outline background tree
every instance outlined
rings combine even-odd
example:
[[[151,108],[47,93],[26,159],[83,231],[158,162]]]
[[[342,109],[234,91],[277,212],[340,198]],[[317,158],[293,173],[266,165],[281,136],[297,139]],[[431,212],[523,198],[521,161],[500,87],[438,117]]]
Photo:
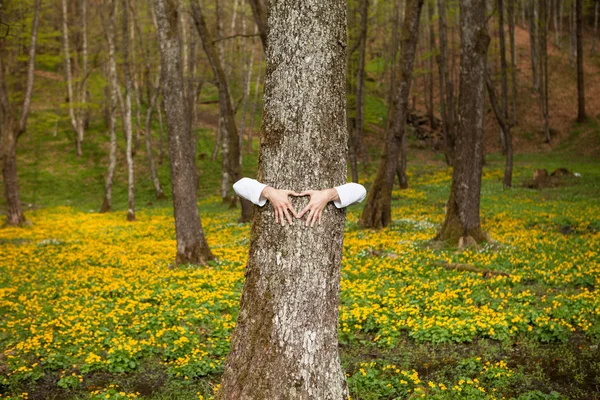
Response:
[[[576,15],[577,19],[576,26],[577,31],[576,35],[577,43],[577,81],[578,103],[578,114],[577,121],[582,122],[586,121],[585,100],[584,75],[583,62],[583,0],[576,0]]]
[[[167,120],[167,126],[171,174],[172,195],[176,230],[177,250],[175,265],[188,263],[203,264],[214,258],[205,239],[198,210],[196,188],[193,171],[194,167],[193,151],[189,145],[191,128],[186,113],[190,111],[183,95],[183,81],[181,65],[181,51],[177,35],[178,8],[174,0],[154,0],[155,11],[157,20],[158,35],[161,63],[162,92]]]
[[[460,0],[460,41],[461,39],[458,123],[456,134],[455,160],[453,168],[451,189],[446,211],[446,216],[441,228],[434,239],[456,243],[482,242],[488,240],[480,225],[480,195],[483,155],[484,79],[485,79],[487,50],[490,39],[486,27],[485,0]]]
[[[298,220],[292,225],[281,226],[273,223],[273,209],[269,203],[257,210],[254,217],[240,309],[218,396],[222,399],[265,398],[284,398],[347,399],[348,393],[344,372],[340,364],[337,335],[340,277],[345,211],[329,203],[324,211],[322,224],[307,228]],[[269,2],[264,115],[261,132],[258,180],[274,187],[299,191],[330,188],[346,182],[346,159],[347,145],[345,73],[346,65],[346,3],[340,0],[273,1]],[[306,198],[292,200],[297,210],[306,203]]]
[[[34,80],[34,74],[37,44],[38,29],[40,16],[41,0],[35,0],[34,13],[29,44],[27,66],[25,76],[25,86],[22,104],[18,104],[18,97],[12,95],[10,88],[5,75],[5,66],[4,59],[10,52],[8,40],[12,38],[6,36],[0,37],[0,145],[2,168],[7,206],[6,221],[8,225],[18,225],[26,222],[20,199],[16,159],[17,153],[17,142],[20,136],[26,132]],[[0,22],[5,14],[4,7],[0,7]]]
[[[424,0],[408,0],[406,4],[406,11],[401,42],[401,76],[398,84],[397,93],[393,103],[393,119],[386,135],[385,147],[380,161],[375,179],[368,192],[366,203],[360,219],[360,226],[370,228],[379,228],[387,226],[391,221],[391,195],[399,156],[406,143],[405,131],[409,105],[409,95],[416,49],[418,39],[420,15]]]

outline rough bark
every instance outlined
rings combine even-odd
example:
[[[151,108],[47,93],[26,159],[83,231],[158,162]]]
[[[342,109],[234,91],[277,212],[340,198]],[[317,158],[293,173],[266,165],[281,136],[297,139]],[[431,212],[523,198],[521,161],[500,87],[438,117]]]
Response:
[[[250,247],[237,324],[231,338],[231,350],[227,358],[217,399],[304,399],[345,400],[349,395],[338,352],[338,322],[339,290],[345,211],[329,203],[324,211],[322,224],[309,228],[299,221],[285,226],[273,224],[273,207],[269,203],[255,212],[251,234]],[[347,146],[345,74],[346,68],[346,2],[341,0],[307,0],[302,2],[270,0],[269,5],[269,44],[267,48],[264,117],[262,124],[258,179],[276,188],[296,190],[323,189],[345,183]],[[307,203],[307,198],[293,198],[296,209]]]
[[[0,42],[0,152],[7,210],[6,211],[6,224],[11,225],[20,225],[27,222],[21,204],[19,191],[17,167],[17,142],[20,136],[26,132],[34,80],[34,75],[41,4],[41,0],[36,0],[34,6],[34,13],[32,22],[31,35],[28,51],[28,59],[26,81],[20,113],[16,104],[11,104],[11,98],[8,85],[5,79],[4,57],[6,56],[5,39]],[[0,8],[0,16],[2,11]]]
[[[396,96],[393,103],[394,112],[391,123],[386,135],[385,148],[380,161],[374,182],[368,193],[366,203],[360,219],[360,226],[370,228],[381,228],[389,225],[391,221],[391,196],[399,155],[406,146],[405,134],[407,117],[409,106],[409,98],[413,67],[418,39],[420,15],[424,0],[409,0],[407,4],[402,36],[401,55],[401,74]]]
[[[585,101],[584,75],[583,62],[583,0],[576,0],[577,30],[576,37],[577,35],[577,77],[578,99],[578,116],[577,118],[578,122],[583,122],[586,120]]]
[[[170,157],[172,195],[174,212],[177,247],[175,265],[188,263],[197,264],[204,264],[214,258],[205,239],[198,210],[193,171],[194,167],[193,155],[189,145],[190,141],[191,128],[185,113],[189,111],[183,93],[184,84],[181,66],[181,54],[177,34],[178,10],[174,0],[154,0],[154,4],[157,21],[161,68],[162,93],[167,123],[168,144]]]
[[[196,27],[201,38],[204,50],[211,65],[217,84],[219,92],[219,103],[223,118],[229,138],[229,152],[227,162],[228,173],[234,182],[242,178],[242,172],[240,156],[241,148],[234,112],[230,95],[226,76],[211,37],[207,29],[204,17],[199,3],[191,3],[193,17]],[[241,215],[240,222],[249,222],[252,217],[254,208],[250,202],[244,198],[240,198],[241,208]]]
[[[460,40],[461,38],[458,124],[456,134],[456,156],[453,169],[451,189],[444,222],[434,239],[455,243],[462,237],[470,237],[478,243],[487,240],[480,226],[480,195],[483,153],[484,92],[487,50],[490,39],[486,29],[485,0],[460,0]]]

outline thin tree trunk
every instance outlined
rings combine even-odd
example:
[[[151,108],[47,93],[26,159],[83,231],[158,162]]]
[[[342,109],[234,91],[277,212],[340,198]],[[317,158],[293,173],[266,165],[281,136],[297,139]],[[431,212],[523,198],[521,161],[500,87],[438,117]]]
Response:
[[[512,114],[512,124],[514,127],[517,123],[517,73],[516,75],[517,64],[515,40],[515,11],[514,9],[516,0],[508,0],[507,9],[508,16],[509,22],[509,38],[510,42],[511,64],[511,70],[512,94],[511,98]]]
[[[420,15],[424,0],[407,0],[405,20],[402,28],[401,63],[401,77],[398,87],[398,91],[393,103],[394,115],[387,134],[385,146],[373,185],[370,189],[364,209],[360,219],[360,226],[371,228],[379,228],[388,226],[391,221],[391,196],[398,159],[402,151],[406,148],[405,133],[409,104],[409,98],[416,48],[418,40]]]
[[[310,229],[297,222],[286,228],[273,223],[273,210],[269,203],[255,213],[240,309],[217,399],[348,399],[348,389],[339,355],[337,330],[338,326],[340,277],[345,211],[328,204],[324,211],[322,224]],[[346,26],[346,2],[341,0],[308,0],[301,2],[270,2],[268,27],[270,34],[267,50],[264,119],[262,126],[258,176],[261,181],[278,188],[300,190],[331,188],[346,181],[347,128],[343,116],[346,110],[345,72]],[[297,209],[307,203],[307,199],[292,199]],[[313,162],[305,163],[309,154]]]
[[[251,51],[250,49],[249,62],[249,66],[247,70],[244,96],[242,108],[242,117],[240,127],[240,149],[244,148],[243,147],[244,134],[247,128],[246,125],[246,117],[251,88],[252,75],[254,63],[254,41]],[[248,136],[251,136],[251,129],[247,129],[249,130]],[[247,150],[248,152],[251,151],[251,144]],[[258,28],[255,28],[255,33],[258,33]],[[257,77],[261,74],[259,70]],[[257,80],[258,83],[258,77]]]
[[[198,3],[191,3],[192,13],[195,24],[202,41],[203,46],[212,68],[219,90],[219,102],[222,113],[228,134],[229,138],[229,153],[227,161],[228,175],[235,181],[242,179],[242,171],[239,154],[241,150],[239,144],[239,138],[232,104],[226,76],[211,37],[207,29],[202,10]],[[254,207],[249,201],[244,198],[240,198],[241,206],[241,215],[240,222],[249,222],[253,215]]]
[[[255,22],[259,31],[261,40],[263,46],[263,50],[266,49],[267,41],[267,26],[266,22],[267,18],[267,8],[264,0],[249,0],[252,10]]]
[[[365,149],[363,148],[362,139],[364,135],[364,90],[367,38],[368,22],[369,0],[360,0],[360,10],[361,20],[360,25],[358,66],[357,74],[356,95],[356,126],[354,131],[355,137],[353,141],[354,149],[354,153],[356,157],[360,156],[364,166],[367,162]]]
[[[227,125],[224,121],[225,117],[224,114],[226,110],[222,108],[220,102],[219,113],[218,131],[216,135],[216,146],[213,152],[213,161],[216,157],[220,146],[222,154],[221,183],[221,195],[223,203],[229,202],[231,199],[229,198],[230,186],[230,178],[228,165],[229,153],[229,143],[230,139],[227,130]],[[215,0],[216,4],[216,17],[217,39],[221,39],[225,36],[223,24],[224,19],[222,5],[222,0]],[[218,57],[221,65],[225,65],[225,57],[223,40],[218,40],[217,45]]]
[[[260,82],[262,74],[260,70],[256,78],[253,103],[252,107],[251,118],[251,125],[249,130],[248,128],[247,145],[247,151],[248,153],[252,152],[252,135],[254,130],[255,124],[255,119],[257,108],[259,91],[260,89]]]
[[[504,188],[510,188],[512,185],[513,153],[512,148],[512,139],[510,123],[501,109],[496,98],[494,87],[488,72],[486,74],[486,85],[491,105],[499,124],[506,135],[506,157],[504,177]]]
[[[176,24],[178,10],[175,0],[154,0],[158,29],[158,36],[161,64],[162,93],[167,121],[168,139],[170,157],[172,192],[177,244],[177,253],[175,261],[175,265],[190,263],[195,264],[204,264],[214,258],[205,239],[198,210],[193,171],[194,167],[193,155],[189,145],[190,141],[190,131],[189,120],[186,115],[188,111],[183,92],[184,83],[181,67],[181,56]]]
[[[591,53],[595,55],[596,49],[596,45],[598,38],[598,22],[600,10],[600,1],[596,1],[594,11],[594,31],[592,40]]]
[[[504,25],[504,0],[497,0],[499,31],[500,60],[501,68],[501,77],[502,99],[502,113],[505,121],[509,121],[508,100],[508,67],[506,57],[506,49]],[[507,134],[506,130],[503,126],[500,131],[501,135],[502,150],[504,154],[506,154],[507,146]]]
[[[571,3],[569,19],[569,35],[570,51],[569,53],[571,66],[575,66],[575,62],[577,54],[577,35],[576,30],[577,32],[576,15],[576,0],[571,0]]]
[[[165,99],[161,100],[161,104],[157,106],[158,115],[159,123],[159,154],[158,165],[162,165],[164,160],[164,156],[165,152],[164,153],[163,126],[162,109],[164,109],[164,100]]]
[[[457,130],[456,155],[453,171],[451,189],[444,223],[434,239],[456,243],[462,238],[468,242],[473,240],[479,243],[487,239],[480,225],[480,195],[483,154],[484,91],[487,48],[490,40],[486,27],[485,0],[460,0],[460,27],[461,39],[458,125]]]
[[[537,26],[539,23],[537,16],[537,11],[536,0],[529,0],[529,22],[530,44],[530,53],[531,55],[532,69],[533,87],[535,91],[539,91],[540,86],[539,81],[538,72],[538,53]]]
[[[152,98],[149,105],[146,116],[145,131],[145,137],[146,149],[151,177],[155,190],[156,199],[162,199],[166,198],[158,177],[155,166],[151,140],[151,125],[153,112],[161,89],[160,66],[159,64],[159,68],[157,80]]]
[[[34,11],[28,55],[28,63],[25,90],[23,94],[23,101],[18,122],[16,116],[18,112],[15,105],[10,103],[9,89],[5,79],[4,62],[3,58],[8,52],[4,49],[0,49],[0,152],[7,210],[6,211],[6,224],[14,226],[24,224],[27,220],[23,212],[19,191],[17,167],[17,143],[20,136],[26,132],[34,80],[34,75],[38,32],[41,4],[41,0],[36,0],[34,4]],[[0,10],[1,18],[3,10]]]
[[[132,151],[133,139],[132,114],[131,98],[132,86],[132,80],[129,65],[130,44],[129,31],[129,15],[128,0],[122,0],[122,27],[123,49],[123,64],[125,80],[125,94],[122,108],[123,110],[123,128],[126,138],[126,154],[128,170],[128,205],[127,220],[131,222],[135,220],[134,174],[134,168]]]
[[[539,69],[539,94],[541,109],[544,125],[545,140],[549,144],[551,139],[550,135],[549,122],[548,95],[548,64],[547,47],[548,25],[549,20],[547,0],[539,0],[538,38],[539,49],[538,53]]]
[[[72,72],[71,71],[71,65],[69,45],[67,4],[67,0],[62,0],[62,25],[64,61],[64,65],[67,84],[67,89],[69,109],[69,114],[72,127],[76,135],[76,151],[78,156],[82,156],[82,146],[81,139],[83,135],[81,127],[78,122],[78,118],[75,114],[73,103],[75,102],[74,96]]]
[[[111,4],[108,4],[110,14],[107,22],[102,6],[99,9],[108,49],[108,71],[107,76],[110,88],[109,93],[109,112],[108,125],[110,133],[110,140],[109,163],[107,173],[105,180],[105,189],[104,198],[101,206],[99,212],[104,213],[112,210],[112,192],[114,173],[116,165],[117,142],[116,129],[117,119],[116,115],[118,102],[119,88],[116,63],[114,32],[115,32],[115,17],[117,5],[117,0],[112,0]]]
[[[453,156],[455,136],[454,131],[454,112],[455,108],[454,103],[454,90],[451,78],[449,74],[448,65],[447,23],[446,20],[446,4],[445,0],[438,0],[439,28],[439,38],[440,50],[438,60],[440,75],[440,103],[442,106],[442,115],[444,135],[444,143],[445,147],[444,152],[447,165],[453,165]]]
[[[430,128],[436,130],[437,126],[434,114],[434,58],[433,54],[435,53],[435,35],[433,23],[434,7],[433,0],[428,0],[427,6],[428,14],[427,13],[429,47],[428,68],[428,96],[427,101],[428,105],[427,109]]]
[[[561,47],[561,40],[559,30],[558,17],[559,19],[559,9],[561,6],[560,1],[562,0],[554,0],[554,3],[555,7],[553,7],[554,25],[555,46],[559,48]]]
[[[578,116],[577,118],[578,122],[583,122],[586,120],[585,101],[584,74],[583,49],[583,0],[576,0],[577,28],[577,77],[578,99]]]

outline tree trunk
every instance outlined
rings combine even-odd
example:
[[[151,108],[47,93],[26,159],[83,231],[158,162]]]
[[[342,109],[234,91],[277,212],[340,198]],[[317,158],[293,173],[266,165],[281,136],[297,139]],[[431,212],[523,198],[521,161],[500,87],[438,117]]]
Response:
[[[269,203],[257,210],[254,216],[246,274],[236,327],[231,337],[231,350],[227,358],[217,399],[348,399],[348,390],[338,351],[338,319],[340,272],[345,216],[345,211],[329,203],[324,211],[322,225],[307,229],[299,220],[289,227],[273,224],[273,209]],[[301,2],[270,2],[264,116],[262,127],[258,177],[260,181],[277,188],[301,190],[330,188],[346,182],[346,157],[347,147],[345,74],[346,68],[346,2],[341,0],[308,0]],[[307,199],[292,199],[297,210],[307,203]]]
[[[151,124],[153,111],[157,103],[157,99],[161,89],[160,70],[160,64],[159,67],[158,75],[153,95],[148,108],[146,118],[146,128],[145,137],[146,149],[152,181],[155,189],[156,199],[162,199],[166,198],[158,177],[155,166],[151,140]],[[197,175],[195,175],[195,183],[198,180]]]
[[[513,160],[512,143],[511,126],[506,116],[501,109],[496,98],[494,87],[489,75],[490,75],[488,71],[486,74],[486,84],[491,105],[501,128],[506,134],[506,157],[504,179],[504,189],[512,187],[512,178]]]
[[[487,49],[490,39],[486,29],[485,0],[460,0],[460,34],[461,38],[458,124],[456,132],[456,155],[453,172],[451,189],[444,223],[434,239],[456,243],[463,237],[470,237],[477,242],[485,241],[486,237],[480,226],[480,195],[483,155],[484,88]]]
[[[207,29],[202,10],[198,3],[191,3],[193,17],[196,27],[201,38],[204,49],[213,71],[217,84],[219,92],[219,100],[220,108],[223,112],[224,121],[229,137],[229,152],[227,162],[228,175],[235,181],[242,179],[242,168],[240,160],[240,142],[232,104],[228,86],[227,79],[211,37]],[[241,208],[241,215],[240,222],[249,222],[252,217],[254,209],[253,204],[244,198],[240,198]]]
[[[571,67],[575,65],[575,61],[577,54],[577,37],[576,30],[577,32],[576,15],[576,0],[572,0],[570,5],[569,24],[569,36],[570,50],[569,54]]]
[[[266,49],[267,43],[267,7],[264,0],[250,0],[250,3],[252,10],[255,22],[258,29],[263,47],[263,50]]]
[[[28,52],[28,63],[25,87],[20,115],[17,121],[16,115],[17,111],[16,105],[11,104],[11,98],[5,76],[3,57],[7,54],[6,49],[0,47],[0,155],[7,207],[6,214],[6,224],[14,226],[24,224],[27,220],[23,212],[20,199],[17,168],[17,142],[20,136],[26,132],[28,118],[31,102],[31,98],[33,87],[38,32],[41,4],[41,0],[35,0],[31,34]],[[0,10],[1,18],[3,10]]]
[[[512,94],[511,98],[512,114],[512,124],[513,126],[517,124],[517,76],[516,72],[517,66],[516,48],[515,41],[515,0],[508,0],[507,9],[508,16],[509,22],[509,37],[510,41],[511,63],[511,70]]]
[[[402,149],[406,147],[405,132],[409,103],[409,95],[419,30],[419,23],[420,15],[424,0],[408,0],[406,8],[406,13],[403,27],[401,53],[401,76],[396,97],[394,99],[393,105],[394,115],[387,133],[385,148],[379,165],[375,179],[367,197],[367,201],[360,219],[360,226],[371,228],[379,228],[388,226],[391,221],[391,196],[398,159]],[[401,171],[401,176],[406,174]]]
[[[82,156],[82,146],[81,139],[83,135],[82,128],[79,123],[79,119],[75,114],[74,105],[72,104],[76,101],[74,98],[73,81],[71,69],[71,65],[69,45],[67,4],[66,0],[62,0],[62,25],[64,60],[65,73],[67,84],[67,90],[69,109],[69,114],[72,127],[76,135],[76,151],[78,156]]]
[[[184,84],[181,67],[181,55],[177,35],[177,19],[178,10],[175,0],[154,0],[158,29],[158,36],[161,64],[162,93],[167,122],[169,152],[170,156],[172,194],[175,222],[177,246],[175,265],[188,263],[205,265],[207,261],[215,259],[206,242],[199,215],[193,170],[194,166],[193,155],[189,145],[191,129],[186,113],[189,111],[183,93]]]
[[[583,57],[583,0],[576,0],[577,28],[577,77],[578,99],[578,116],[577,118],[578,122],[584,122],[586,119],[585,103]]]
[[[438,0],[439,28],[439,40],[440,50],[438,58],[438,62],[440,73],[440,101],[442,112],[442,119],[444,135],[444,151],[447,165],[453,165],[454,137],[454,114],[455,110],[454,101],[454,91],[451,76],[450,78],[448,67],[448,52],[447,33],[446,10],[446,4],[445,0]]]
[[[531,55],[532,69],[533,87],[535,91],[539,91],[538,65],[538,61],[537,44],[538,43],[537,36],[537,11],[536,0],[529,0],[529,22],[530,44],[530,53]]]
[[[594,31],[592,40],[591,53],[595,54],[596,50],[596,46],[598,33],[598,22],[600,10],[600,1],[596,1],[594,11]]]
[[[354,147],[354,153],[356,157],[360,156],[364,166],[366,163],[366,153],[363,147],[362,140],[364,133],[364,89],[367,39],[368,19],[368,10],[369,0],[360,0],[360,10],[361,20],[360,27],[358,65],[356,91],[356,118],[355,137],[353,141]]]
[[[434,58],[433,54],[435,53],[435,35],[433,21],[434,9],[433,0],[428,0],[427,7],[428,13],[427,15],[429,47],[428,68],[428,87],[427,100],[428,106],[427,108],[430,127],[434,130],[438,127],[437,126],[434,114]]]
[[[559,8],[561,7],[560,0],[554,0],[554,2],[555,6],[553,7],[554,25],[555,46],[559,48],[561,48],[561,41],[558,20],[559,22]]]
[[[544,126],[545,139],[547,143],[550,143],[551,137],[550,138],[548,99],[548,60],[547,43],[549,15],[548,12],[548,0],[539,0],[538,4],[539,6],[538,32],[537,36],[539,45],[538,56],[539,68],[538,66],[539,76],[539,93],[540,105]]]
[[[131,98],[132,86],[132,80],[129,65],[130,42],[129,31],[129,15],[128,0],[122,0],[123,9],[122,14],[123,57],[124,57],[123,63],[125,79],[125,94],[122,106],[122,118],[123,128],[126,138],[126,154],[128,170],[128,205],[127,220],[131,222],[135,220],[134,175],[134,169],[132,149],[133,141],[132,114]]]
[[[252,136],[254,129],[255,123],[255,119],[257,108],[261,76],[262,76],[262,68],[257,75],[256,80],[254,93],[254,97],[252,106],[251,119],[251,125],[249,130],[248,128],[247,143],[247,151],[248,153],[252,152]]]
[[[114,173],[116,165],[117,140],[116,133],[116,128],[117,120],[116,116],[119,90],[116,62],[114,34],[115,28],[115,17],[117,4],[117,0],[113,0],[108,6],[110,13],[108,22],[104,15],[102,6],[99,9],[108,49],[108,72],[107,77],[110,85],[109,96],[109,118],[108,125],[110,133],[110,141],[109,162],[108,169],[105,181],[105,190],[103,202],[100,209],[100,213],[109,212],[112,208],[112,190]]]
[[[499,31],[500,62],[501,66],[501,77],[502,99],[502,113],[505,120],[508,121],[509,112],[508,111],[508,68],[506,57],[506,50],[504,24],[504,0],[497,0]],[[501,131],[502,152],[506,155],[507,143],[507,134],[506,129],[502,126]]]

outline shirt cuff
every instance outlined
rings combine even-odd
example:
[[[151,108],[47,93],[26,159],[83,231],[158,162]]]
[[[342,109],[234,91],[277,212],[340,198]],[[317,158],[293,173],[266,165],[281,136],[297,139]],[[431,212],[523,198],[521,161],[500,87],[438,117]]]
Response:
[[[339,200],[333,200],[334,205],[338,208],[343,208],[348,206],[356,202],[361,202],[365,197],[366,193],[366,189],[362,185],[352,182],[340,186],[334,187],[338,193]]]

